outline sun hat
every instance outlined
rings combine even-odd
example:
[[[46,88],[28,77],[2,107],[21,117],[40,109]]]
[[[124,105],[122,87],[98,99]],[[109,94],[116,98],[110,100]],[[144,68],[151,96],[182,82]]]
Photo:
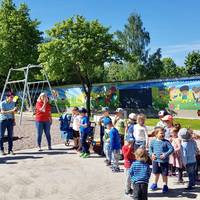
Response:
[[[163,117],[162,120],[165,121],[172,121],[173,119],[173,117],[171,115],[167,115]]]
[[[167,115],[167,112],[164,110],[160,110],[158,113],[158,115],[159,117]]]
[[[133,120],[137,120],[137,115],[134,113],[130,113],[128,117],[129,119]]]
[[[109,110],[109,108],[107,107],[103,107],[102,110],[102,112],[108,112]]]
[[[116,111],[118,113],[123,113],[124,111],[124,109],[122,108],[117,108]]]
[[[189,130],[185,128],[181,128],[178,133],[179,138],[180,138],[184,141],[185,140],[189,140],[191,137],[190,131]]]

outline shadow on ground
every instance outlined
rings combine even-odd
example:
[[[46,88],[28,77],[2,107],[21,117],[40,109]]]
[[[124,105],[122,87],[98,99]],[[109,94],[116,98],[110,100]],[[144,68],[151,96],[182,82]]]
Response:
[[[158,198],[167,197],[170,199],[171,197],[172,199],[176,198],[180,198],[182,197],[190,199],[195,199],[197,196],[198,195],[194,193],[198,193],[200,192],[200,188],[199,187],[195,187],[193,191],[192,189],[190,192],[185,190],[184,188],[178,188],[170,189],[168,193],[164,194],[160,192],[156,192],[156,191],[152,193],[149,193],[148,196],[151,197],[156,198],[154,199]]]
[[[24,155],[26,156],[9,156],[1,157],[0,160],[0,164],[16,164],[19,162],[16,162],[17,160],[30,159],[40,159],[44,157],[34,156],[28,156]],[[14,160],[15,162],[13,162]]]

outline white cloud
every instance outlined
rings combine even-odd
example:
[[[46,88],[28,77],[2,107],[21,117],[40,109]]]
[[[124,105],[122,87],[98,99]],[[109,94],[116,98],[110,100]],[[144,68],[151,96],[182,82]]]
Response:
[[[154,47],[152,48],[152,52],[156,50],[157,48],[161,48],[162,50],[162,57],[172,57],[174,60],[176,64],[180,65],[184,65],[184,62],[185,58],[189,52],[196,51],[200,50],[200,41],[193,41],[193,42],[181,44],[168,45],[164,46],[160,45],[159,47]]]
[[[198,42],[193,42],[184,44],[180,44],[174,45],[163,46],[162,49],[165,54],[171,54],[185,52],[190,52],[194,50],[200,50],[200,41],[196,41]]]

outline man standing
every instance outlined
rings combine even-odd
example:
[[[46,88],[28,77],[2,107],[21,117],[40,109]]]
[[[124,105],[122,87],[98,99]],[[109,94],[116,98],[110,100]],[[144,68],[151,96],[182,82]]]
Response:
[[[0,149],[1,155],[5,155],[3,142],[4,138],[4,135],[7,128],[8,142],[8,154],[14,155],[12,148],[13,148],[13,128],[15,124],[14,114],[17,109],[15,106],[15,104],[13,101],[13,94],[10,92],[9,91],[6,95],[6,99],[0,103]]]

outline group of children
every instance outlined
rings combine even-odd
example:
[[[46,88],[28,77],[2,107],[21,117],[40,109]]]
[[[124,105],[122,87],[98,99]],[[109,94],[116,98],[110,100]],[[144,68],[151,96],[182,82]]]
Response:
[[[119,159],[122,154],[124,159],[125,187],[125,194],[132,195],[134,200],[146,200],[148,197],[148,185],[151,173],[153,173],[153,182],[150,188],[153,191],[158,189],[158,182],[160,174],[162,175],[163,184],[162,191],[164,193],[168,192],[168,175],[175,175],[176,171],[178,172],[178,183],[183,183],[183,170],[185,169],[188,175],[189,181],[187,188],[187,190],[192,190],[195,185],[198,172],[196,156],[198,152],[197,145],[193,138],[196,137],[190,129],[181,128],[179,124],[173,124],[173,117],[163,110],[158,113],[160,120],[152,132],[148,133],[147,127],[145,125],[145,115],[141,114],[137,115],[133,113],[129,114],[128,120],[124,118],[124,111],[121,107],[116,110],[114,119],[111,118],[108,108],[103,108],[103,113],[98,122],[100,126],[101,154],[106,156],[106,160],[105,161],[107,166],[111,166],[113,172],[120,172],[119,163]],[[74,146],[80,153],[80,157],[85,158],[89,157],[89,146],[87,140],[90,129],[90,124],[86,109],[79,109],[75,107],[72,111],[72,126],[73,130]]]
[[[139,199],[143,200],[147,199],[148,184],[151,172],[153,173],[153,182],[150,188],[153,191],[158,189],[158,182],[160,174],[162,175],[163,184],[162,191],[164,193],[168,192],[168,175],[176,175],[176,170],[178,173],[178,183],[184,183],[183,178],[183,170],[185,169],[188,175],[189,181],[186,190],[192,190],[198,177],[197,162],[196,157],[198,153],[197,145],[194,139],[199,136],[194,136],[193,132],[189,129],[181,128],[179,124],[173,124],[173,117],[163,110],[159,112],[159,116],[160,120],[152,132],[148,133],[147,128],[145,125],[145,115],[141,114],[137,115],[133,113],[130,114],[128,120],[125,120],[123,116],[123,111],[120,107],[116,111],[116,115],[112,124],[112,119],[110,118],[108,109],[104,108],[103,111],[103,115],[99,121],[99,125],[102,125],[101,130],[104,129],[104,134],[103,139],[104,145],[104,152],[106,156],[106,165],[112,165],[113,172],[119,172],[118,158],[121,150],[124,158],[125,178],[125,194],[132,195],[134,199]],[[117,127],[116,121],[120,121]]]

